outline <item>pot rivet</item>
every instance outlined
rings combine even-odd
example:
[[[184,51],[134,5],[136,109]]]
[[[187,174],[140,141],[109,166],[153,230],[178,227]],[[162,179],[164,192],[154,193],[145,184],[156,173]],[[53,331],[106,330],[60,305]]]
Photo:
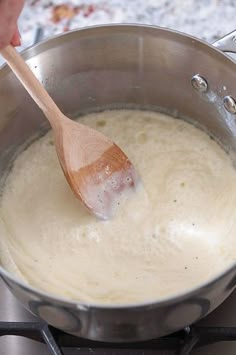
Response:
[[[231,113],[236,114],[236,102],[234,98],[230,96],[225,96],[223,100],[224,106],[227,111]]]
[[[194,89],[200,92],[206,92],[208,89],[208,84],[206,80],[201,76],[198,74],[197,74],[193,76],[191,80],[192,85]]]

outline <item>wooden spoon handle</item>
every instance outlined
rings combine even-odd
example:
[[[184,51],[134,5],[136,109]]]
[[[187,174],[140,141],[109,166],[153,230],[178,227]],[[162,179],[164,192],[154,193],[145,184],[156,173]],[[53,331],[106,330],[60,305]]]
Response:
[[[14,47],[9,45],[0,51],[0,52],[6,61],[25,88],[39,107],[44,113],[48,119],[51,125],[58,124],[58,119],[57,121],[58,116],[63,115],[55,103],[39,81],[24,60]]]

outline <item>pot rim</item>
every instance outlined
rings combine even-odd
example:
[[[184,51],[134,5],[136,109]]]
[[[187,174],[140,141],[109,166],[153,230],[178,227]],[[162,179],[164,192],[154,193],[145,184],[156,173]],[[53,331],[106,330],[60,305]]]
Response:
[[[236,261],[231,265],[213,278],[190,289],[174,295],[162,298],[158,300],[153,299],[145,302],[121,304],[105,304],[94,302],[79,301],[71,300],[68,298],[59,296],[36,288],[19,279],[5,269],[0,264],[0,275],[6,283],[7,278],[25,291],[33,293],[37,297],[41,297],[50,302],[61,304],[65,306],[77,308],[79,310],[85,310],[92,309],[113,311],[116,310],[139,310],[141,309],[163,307],[182,302],[196,295],[203,290],[211,287],[215,283],[222,280],[227,274],[229,274],[236,269]],[[58,41],[67,37],[73,37],[78,33],[91,35],[90,33],[95,30],[105,30],[109,35],[109,28],[115,28],[118,30],[149,30],[154,32],[157,30],[167,34],[174,35],[180,38],[190,41],[193,45],[196,43],[223,56],[228,61],[235,65],[235,61],[230,57],[217,48],[205,41],[193,36],[180,31],[173,30],[165,27],[151,25],[130,23],[119,23],[115,24],[109,24],[92,26],[88,26],[61,34],[55,35],[37,44],[24,49],[21,53],[26,60],[31,58],[47,49],[52,48],[58,44]],[[0,66],[0,77],[9,73],[10,69],[5,63]]]

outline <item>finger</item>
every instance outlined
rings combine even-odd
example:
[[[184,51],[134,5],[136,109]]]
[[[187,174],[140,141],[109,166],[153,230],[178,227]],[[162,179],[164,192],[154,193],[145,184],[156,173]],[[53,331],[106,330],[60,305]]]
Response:
[[[14,46],[20,46],[21,44],[21,38],[20,33],[18,29],[18,27],[15,31],[11,40],[11,44]]]
[[[16,27],[16,23],[23,6],[24,2],[23,0],[0,0],[0,49],[3,48],[10,43],[15,31]]]

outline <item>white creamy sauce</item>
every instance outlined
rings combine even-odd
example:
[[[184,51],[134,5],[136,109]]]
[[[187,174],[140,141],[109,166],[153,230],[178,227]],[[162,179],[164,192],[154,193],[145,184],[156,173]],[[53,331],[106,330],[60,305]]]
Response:
[[[209,280],[234,262],[236,257],[236,172],[229,157],[220,146],[205,133],[186,122],[157,113],[131,110],[117,110],[93,114],[81,118],[80,122],[97,129],[112,139],[123,149],[135,166],[142,180],[142,186],[118,209],[115,217],[108,221],[101,221],[90,215],[74,196],[66,182],[60,167],[52,141],[51,132],[34,143],[18,156],[7,179],[0,205],[0,230],[0,255],[2,263],[5,268],[36,288],[75,300],[109,304],[142,302],[161,299],[185,292]]]

